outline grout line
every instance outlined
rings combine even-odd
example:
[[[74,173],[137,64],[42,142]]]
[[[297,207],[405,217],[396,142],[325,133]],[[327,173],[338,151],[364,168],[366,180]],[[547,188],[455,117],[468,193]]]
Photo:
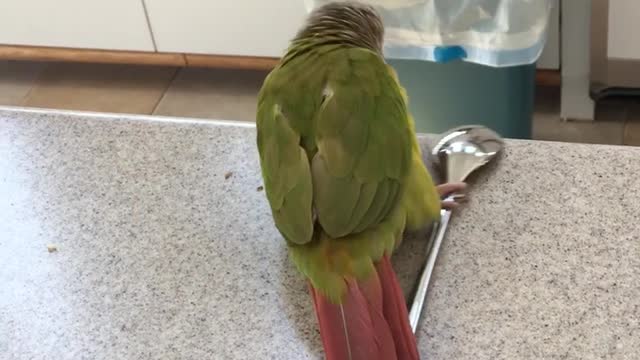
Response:
[[[184,68],[176,68],[172,77],[165,88],[161,95],[156,102],[151,110],[151,113],[148,115],[154,115],[157,109],[160,104],[164,99],[167,94],[168,91],[171,87],[178,76],[179,72]]]
[[[627,145],[626,142],[627,125],[629,118],[629,114],[630,106],[629,104],[625,104],[624,116],[622,122],[622,130],[621,139],[620,143],[623,145]]]
[[[42,67],[38,70],[36,76],[35,76],[29,89],[19,102],[20,106],[24,106],[27,102],[33,90],[41,79],[46,68],[50,66],[50,62],[45,62],[47,63],[43,63]]]

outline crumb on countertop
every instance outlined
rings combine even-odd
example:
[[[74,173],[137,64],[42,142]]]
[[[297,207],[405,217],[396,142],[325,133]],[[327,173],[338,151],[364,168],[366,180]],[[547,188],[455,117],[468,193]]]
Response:
[[[233,174],[234,173],[230,171],[224,174],[224,176],[225,180],[230,178]]]
[[[49,253],[52,253],[57,251],[58,250],[57,245],[53,244],[47,244],[47,249]]]
[[[262,186],[258,186],[257,189],[257,191],[263,191],[264,189],[264,187]]]

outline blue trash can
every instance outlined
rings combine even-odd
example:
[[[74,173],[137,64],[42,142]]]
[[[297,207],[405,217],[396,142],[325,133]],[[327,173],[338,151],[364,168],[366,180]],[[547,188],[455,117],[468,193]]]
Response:
[[[409,98],[410,108],[416,124],[416,131],[426,133],[440,133],[457,126],[474,124],[487,126],[506,138],[530,139],[531,135],[535,85],[535,64],[518,66],[497,68],[460,61],[442,63],[414,60],[388,59],[389,64],[395,68],[402,84],[406,88]]]

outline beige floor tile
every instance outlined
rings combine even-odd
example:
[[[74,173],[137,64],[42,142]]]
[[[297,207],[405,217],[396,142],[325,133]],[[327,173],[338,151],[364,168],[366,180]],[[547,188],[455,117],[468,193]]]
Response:
[[[616,101],[602,101],[596,108],[596,121],[561,121],[560,112],[559,89],[538,89],[533,120],[533,139],[540,140],[604,144],[622,144],[625,120],[627,112],[627,104]]]
[[[204,118],[213,119],[254,121],[257,101],[257,94],[267,73],[256,71],[245,71],[210,69],[182,69],[153,113],[159,115]]]
[[[624,144],[627,145],[640,146],[640,100],[636,100],[629,108],[629,110],[626,123],[625,122],[624,137]]]
[[[41,70],[46,65],[43,63],[15,61],[0,61],[0,105],[11,106],[20,106],[29,92],[32,88]]]
[[[635,119],[635,120],[627,122],[625,125],[624,142],[625,145],[640,146],[640,119]]]
[[[623,122],[619,122],[599,121],[601,122],[572,121],[574,120],[562,121],[557,118],[548,118],[534,123],[533,138],[537,140],[557,141],[581,143],[603,144],[622,145]]]
[[[25,101],[24,106],[61,109],[138,114],[151,114],[174,77],[176,69],[167,67],[91,64],[67,63],[54,63],[47,66],[42,72],[38,80]]]

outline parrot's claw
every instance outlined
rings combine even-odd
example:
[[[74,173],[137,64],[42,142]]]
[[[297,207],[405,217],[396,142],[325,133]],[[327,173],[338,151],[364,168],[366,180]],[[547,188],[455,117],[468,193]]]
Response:
[[[463,182],[459,182],[455,183],[447,183],[439,185],[436,187],[439,194],[441,198],[447,199],[441,202],[441,207],[447,210],[451,210],[457,207],[461,203],[466,201],[466,196],[463,192],[466,190],[467,184]]]

